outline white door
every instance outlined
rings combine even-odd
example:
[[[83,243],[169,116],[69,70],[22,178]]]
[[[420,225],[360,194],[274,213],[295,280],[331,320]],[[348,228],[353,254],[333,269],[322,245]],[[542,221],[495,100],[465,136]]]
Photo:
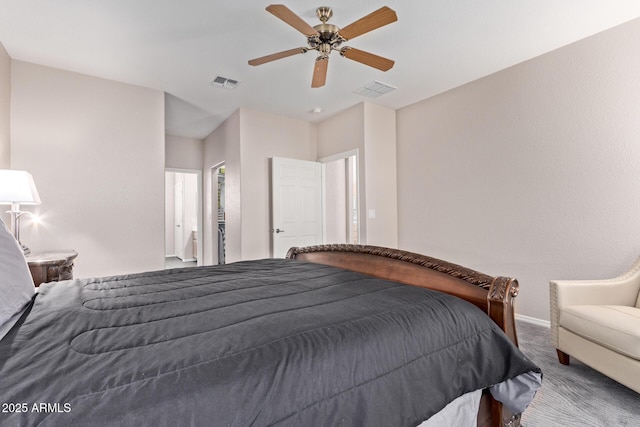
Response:
[[[179,179],[179,182],[175,184],[175,201],[174,206],[175,212],[174,221],[175,225],[174,229],[175,241],[175,255],[182,260],[185,256],[184,251],[184,235],[183,230],[184,226],[183,222],[184,212],[183,208],[184,190],[183,181]]]
[[[272,253],[274,258],[283,258],[290,247],[322,244],[322,183],[321,164],[316,162],[274,157],[272,161],[272,187],[271,191],[272,209]]]

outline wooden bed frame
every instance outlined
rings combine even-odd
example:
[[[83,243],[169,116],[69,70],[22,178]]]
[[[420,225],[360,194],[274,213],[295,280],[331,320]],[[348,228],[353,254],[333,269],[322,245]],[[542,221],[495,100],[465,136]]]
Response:
[[[474,304],[490,316],[514,343],[518,345],[514,315],[513,299],[518,295],[519,285],[515,279],[506,277],[493,277],[461,266],[423,255],[400,250],[374,246],[340,244],[338,245],[322,245],[306,247],[293,247],[287,253],[286,258],[338,267],[393,281],[440,291],[459,297]],[[515,427],[520,425],[520,414],[513,414],[499,402],[493,399],[490,393],[484,392],[482,398],[478,415],[478,427]]]

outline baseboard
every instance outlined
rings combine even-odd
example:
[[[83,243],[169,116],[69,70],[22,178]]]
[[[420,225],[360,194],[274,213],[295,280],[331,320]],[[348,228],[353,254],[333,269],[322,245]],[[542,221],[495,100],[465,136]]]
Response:
[[[529,323],[548,328],[550,328],[550,321],[545,320],[532,317],[516,313],[515,315],[515,319],[518,320]]]
[[[181,259],[175,255],[166,255],[165,258],[178,258],[180,261],[185,262],[197,262],[197,258],[189,258]]]

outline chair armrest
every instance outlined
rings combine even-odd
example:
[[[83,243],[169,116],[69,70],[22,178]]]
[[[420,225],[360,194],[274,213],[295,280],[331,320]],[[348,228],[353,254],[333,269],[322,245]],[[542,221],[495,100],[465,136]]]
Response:
[[[551,292],[554,293],[554,287],[557,294],[556,304],[558,308],[573,305],[617,305],[634,306],[640,289],[640,280],[635,276],[635,280],[621,280],[619,278],[604,280],[555,280],[550,282]]]
[[[552,341],[555,347],[558,348],[558,332],[560,312],[563,307],[574,305],[614,305],[635,306],[640,290],[640,258],[638,258],[632,267],[625,273],[612,279],[594,280],[550,280],[550,317]]]

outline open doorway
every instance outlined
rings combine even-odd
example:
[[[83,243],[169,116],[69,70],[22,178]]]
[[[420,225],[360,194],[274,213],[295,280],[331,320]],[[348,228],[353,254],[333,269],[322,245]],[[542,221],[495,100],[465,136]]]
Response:
[[[362,241],[360,209],[359,182],[358,149],[313,161],[275,157],[271,158],[271,256],[277,258],[284,257],[290,247],[323,244],[357,244]]]
[[[341,243],[357,244],[361,241],[360,233],[359,210],[358,159],[358,150],[354,150],[333,156],[320,159],[323,167],[324,242],[328,244]]]
[[[220,264],[225,264],[226,260],[226,218],[225,201],[226,197],[225,184],[225,164],[221,163],[213,167],[211,170],[212,193],[213,207],[216,214],[213,219],[213,235],[212,237],[214,242],[218,242],[213,246],[218,249],[214,255],[214,263]]]
[[[202,264],[201,229],[202,214],[201,193],[201,172],[196,170],[166,169],[165,174],[165,268],[174,268],[193,267]]]

